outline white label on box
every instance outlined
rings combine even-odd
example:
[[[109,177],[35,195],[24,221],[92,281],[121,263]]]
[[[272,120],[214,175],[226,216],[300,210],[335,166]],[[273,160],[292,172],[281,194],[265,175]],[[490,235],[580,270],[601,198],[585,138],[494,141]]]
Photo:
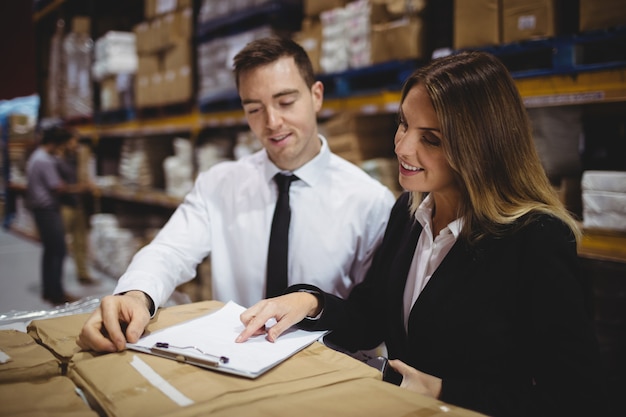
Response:
[[[177,0],[157,0],[156,7],[156,13],[158,14],[167,13],[176,9],[177,4]]]
[[[0,350],[0,364],[3,364],[8,362],[11,361],[11,357],[4,352]]]
[[[520,16],[518,19],[518,30],[532,30],[536,28],[536,16],[534,15],[529,15],[525,16]]]

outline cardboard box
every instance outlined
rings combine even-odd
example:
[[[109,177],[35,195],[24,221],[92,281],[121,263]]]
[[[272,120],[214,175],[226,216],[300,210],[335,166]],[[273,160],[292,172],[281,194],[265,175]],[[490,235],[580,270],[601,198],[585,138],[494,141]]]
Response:
[[[29,327],[29,334],[35,335],[40,342],[65,358],[71,355],[68,377],[59,376],[35,383],[0,384],[0,415],[101,416],[119,417],[150,416],[188,417],[202,415],[297,415],[316,417],[323,415],[343,416],[364,415],[427,415],[437,417],[477,417],[482,415],[419,395],[382,381],[380,372],[360,361],[316,343],[303,350],[260,377],[254,380],[211,371],[172,360],[131,351],[100,355],[88,352],[76,352],[75,338],[89,314],[74,315],[33,321]],[[146,331],[151,332],[209,313],[222,306],[220,302],[207,301],[160,309]],[[88,398],[91,409],[76,395],[76,387]],[[153,374],[140,373],[133,364],[145,365]],[[157,386],[153,385],[159,377],[164,382]]]
[[[379,23],[386,21],[396,20],[402,17],[414,15],[419,15],[425,11],[428,2],[425,0],[369,0],[372,8],[372,13],[377,19],[375,22],[373,19],[372,23]],[[386,15],[388,17],[383,20],[382,19]]]
[[[501,9],[501,0],[454,0],[453,20],[454,22],[453,30],[454,48],[459,49],[484,46],[496,45],[501,43],[501,21],[500,17]]]
[[[349,381],[344,381],[330,385],[317,387],[308,390],[281,396],[278,402],[275,398],[265,398],[249,403],[235,404],[230,407],[214,411],[209,404],[200,404],[189,413],[180,414],[181,416],[204,415],[204,410],[213,417],[250,416],[257,415],[276,416],[318,417],[323,416],[344,417],[367,416],[462,417],[484,417],[482,414],[450,405],[428,397],[420,395],[395,385],[370,379],[360,379]]]
[[[559,34],[558,27],[558,0],[502,0],[502,42],[507,43],[535,38],[552,37]]]
[[[157,72],[163,69],[158,54],[149,54],[147,55],[142,55],[138,57],[138,66],[137,75],[149,75],[153,73]]]
[[[165,71],[163,81],[163,100],[164,104],[168,104],[183,103],[189,101],[192,97],[192,86],[191,67],[189,65]]]
[[[160,21],[159,34],[157,35],[161,38],[159,43],[161,48],[167,48],[173,44],[180,43],[182,39],[191,45],[191,39],[193,31],[192,11],[191,8],[181,10],[167,14],[157,19]]]
[[[72,361],[92,358],[100,355],[93,352],[82,352],[76,344],[76,338],[90,314],[86,313],[40,320],[33,320],[28,327],[28,333],[30,337],[51,351],[66,364]],[[221,307],[222,303],[215,301],[205,301],[158,309],[155,315],[145,332],[151,332],[188,320],[207,314]]]
[[[580,0],[580,15],[579,31],[587,31],[592,30],[605,29],[621,25],[626,25],[626,2],[623,0]]]
[[[150,416],[162,416],[173,414],[181,416],[208,415],[217,410],[223,410],[242,404],[250,404],[266,399],[273,401],[298,393],[343,382],[364,379],[380,380],[381,372],[349,356],[330,349],[319,343],[315,343],[256,379],[242,378],[151,355],[128,351],[106,355],[72,364],[68,376],[83,390],[91,401],[100,405],[106,415],[120,417],[143,415]],[[138,363],[148,366],[169,384],[174,390],[192,402],[184,407],[173,401],[172,394],[168,395],[156,387],[133,367]],[[328,404],[329,412],[335,404]]]
[[[192,63],[191,55],[192,53],[190,44],[183,40],[179,40],[173,44],[172,47],[166,50],[163,56],[163,63],[162,68],[164,71],[173,70],[177,70],[182,67],[190,67]]]
[[[305,16],[318,16],[323,11],[345,6],[350,0],[303,0],[303,11]]]
[[[303,19],[301,31],[295,34],[293,38],[295,42],[296,42],[305,49],[310,59],[315,73],[320,73],[321,71],[320,61],[322,38],[322,25],[319,19],[310,17]]]
[[[76,392],[76,387],[68,377],[59,376],[43,381],[32,381],[7,384],[0,384],[0,416],[14,417],[19,416],[73,417],[98,417],[97,413],[88,406]]]
[[[390,114],[380,114],[374,115],[343,113],[320,125],[320,132],[327,138],[330,149],[338,155],[356,164],[360,164],[362,161],[378,157],[393,157],[393,140],[396,129],[395,116]]]
[[[417,59],[424,58],[425,52],[425,34],[424,25],[422,19],[418,17],[401,19],[385,23],[373,25],[371,35],[371,60],[372,64],[398,60]]]
[[[139,55],[143,54],[150,53],[152,48],[151,44],[150,33],[150,26],[148,22],[141,22],[133,27],[133,31],[136,37],[136,50]]]
[[[111,76],[103,79],[100,83],[100,110],[105,111],[110,111],[120,109],[122,106],[117,87],[117,76]]]
[[[80,33],[90,35],[91,33],[91,18],[84,16],[76,16],[72,18],[71,31],[75,33]]]
[[[28,334],[15,330],[0,330],[0,351],[9,358],[7,362],[0,364],[0,387],[8,383],[12,384],[19,381],[35,381],[62,375],[61,362],[48,350],[44,347],[40,345]]]
[[[144,0],[144,10],[145,18],[149,20],[161,15],[175,11],[180,9],[193,7],[193,0]]]
[[[147,107],[149,104],[149,96],[150,80],[150,76],[146,74],[141,74],[136,77],[134,85],[134,89],[135,107],[140,108]]]

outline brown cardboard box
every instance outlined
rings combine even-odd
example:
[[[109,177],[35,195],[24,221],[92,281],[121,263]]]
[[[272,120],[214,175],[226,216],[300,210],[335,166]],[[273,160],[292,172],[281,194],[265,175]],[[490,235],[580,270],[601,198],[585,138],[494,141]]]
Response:
[[[502,23],[503,27],[502,38],[503,42],[507,43],[535,38],[547,37],[551,37],[558,34],[558,4],[557,0],[502,0]]]
[[[117,76],[115,75],[104,78],[100,83],[100,110],[105,111],[110,111],[120,109],[122,105],[117,87]]]
[[[172,46],[164,52],[162,69],[166,71],[171,70],[176,70],[182,67],[191,66],[191,44],[185,40],[178,39],[177,42],[172,43]]]
[[[373,115],[345,113],[341,114],[320,125],[320,132],[326,136],[330,149],[340,156],[354,163],[359,164],[363,161],[377,157],[393,156],[393,140],[396,129],[395,116],[391,114],[379,114]]]
[[[159,357],[130,351],[105,355],[76,363],[71,367],[68,375],[86,394],[94,404],[98,403],[106,415],[119,417],[144,415],[153,416],[176,415],[180,416],[209,415],[213,412],[244,404],[252,404],[262,400],[277,401],[277,397],[284,398],[291,395],[342,382],[363,379],[380,380],[380,372],[358,360],[330,349],[317,342],[255,379],[243,378],[209,370]],[[180,394],[194,403],[182,407],[172,400],[173,394],[168,395],[156,387],[132,366],[138,362],[143,362]],[[327,404],[329,413],[336,404]]]
[[[311,61],[315,73],[320,73],[321,71],[320,61],[322,38],[322,25],[319,18],[308,17],[303,19],[301,31],[295,34],[293,38],[297,43],[305,49]]]
[[[580,0],[580,16],[579,31],[585,31],[601,29],[605,29],[620,25],[626,25],[626,1],[622,0]]]
[[[185,8],[189,8],[193,6],[193,0],[144,0],[144,10],[145,18],[149,20],[161,15]]]
[[[399,18],[411,15],[416,15],[424,12],[427,5],[427,0],[370,0],[373,12],[376,12],[376,8],[384,8],[384,13],[388,14],[388,20],[395,20]],[[382,22],[382,20],[377,21],[371,21],[374,23]]]
[[[152,79],[152,75],[158,73],[162,70],[162,64],[158,54],[154,53],[143,55],[138,55],[138,65],[137,74],[134,81],[134,103],[137,108],[142,108],[154,105],[153,100]]]
[[[0,387],[7,383],[13,383],[19,381],[32,381],[50,378],[54,376],[58,376],[62,374],[61,362],[48,350],[44,347],[39,345],[30,335],[16,330],[0,330],[0,350],[10,358],[8,362],[0,364]]]
[[[150,77],[148,74],[138,74],[135,79],[134,88],[134,92],[135,106],[138,108],[148,107],[149,103],[149,99]]]
[[[401,19],[385,23],[377,24],[372,26],[371,39],[371,61],[373,64],[397,60],[417,59],[424,58],[425,50],[424,42],[425,40],[425,34],[423,22],[421,18],[416,16],[411,18]]]
[[[30,337],[49,349],[59,358],[66,363],[72,360],[90,358],[98,355],[92,352],[80,352],[80,348],[76,344],[76,338],[89,315],[85,313],[34,321],[28,326],[28,333]],[[148,326],[146,332],[152,332],[214,311],[224,304],[214,301],[204,301],[196,303],[162,308],[157,311],[154,318]]]
[[[194,31],[193,20],[193,11],[191,7],[179,10],[176,14],[176,23],[177,27],[176,31],[179,36],[184,39],[191,40],[193,36]]]
[[[453,17],[454,23],[453,29],[454,47],[456,49],[494,45],[501,44],[501,22],[500,18],[501,8],[501,0],[456,0],[454,3]]]
[[[164,95],[163,100],[164,104],[184,103],[190,100],[192,96],[192,88],[191,71],[190,66],[181,66],[178,68],[168,70],[164,72],[163,85]]]
[[[161,38],[159,44],[161,48],[167,48],[172,45],[184,40],[190,45],[193,28],[192,27],[192,10],[189,8],[169,13],[160,17],[152,23],[159,21],[158,36]]]
[[[345,6],[350,0],[303,0],[303,10],[305,16],[318,16],[323,11]]]
[[[138,64],[137,75],[149,75],[153,73],[157,72],[163,69],[158,55],[156,54],[138,55]]]
[[[86,404],[76,392],[76,387],[68,377],[57,376],[44,381],[32,381],[7,384],[0,384],[0,416],[14,417],[18,416],[45,417],[98,417],[97,413]]]
[[[148,22],[141,22],[133,27],[133,33],[135,33],[136,39],[136,50],[139,55],[151,52],[150,39],[150,26]]]
[[[80,33],[90,35],[91,31],[91,18],[84,16],[77,16],[72,18],[71,31],[75,33]]]
[[[256,415],[275,416],[318,417],[322,416],[345,417],[361,416],[448,417],[478,417],[483,415],[469,410],[447,404],[429,397],[423,396],[391,384],[371,379],[357,379],[359,380],[344,381],[282,396],[278,402],[275,398],[265,398],[249,403],[235,404],[230,407],[213,411],[208,403],[206,407],[212,417],[248,416]],[[188,413],[176,413],[177,416],[205,415],[201,411],[205,404],[200,404]]]

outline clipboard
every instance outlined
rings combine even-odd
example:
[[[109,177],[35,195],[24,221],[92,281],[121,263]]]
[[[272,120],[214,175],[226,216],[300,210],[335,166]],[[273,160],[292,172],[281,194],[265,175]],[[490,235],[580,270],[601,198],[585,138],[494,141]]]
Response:
[[[129,349],[216,371],[254,379],[271,369],[324,336],[328,331],[311,332],[293,328],[287,331],[273,343],[266,340],[264,335],[254,337],[244,343],[235,343],[234,340],[244,327],[239,318],[245,308],[231,301],[219,310],[197,318],[145,335],[136,344],[126,343]],[[273,324],[268,322],[267,327]]]

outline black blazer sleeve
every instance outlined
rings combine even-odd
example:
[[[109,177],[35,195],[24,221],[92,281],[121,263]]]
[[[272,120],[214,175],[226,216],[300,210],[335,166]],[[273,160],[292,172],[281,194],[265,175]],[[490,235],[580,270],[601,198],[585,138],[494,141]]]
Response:
[[[299,324],[299,327],[310,330],[330,329],[334,331],[327,338],[334,343],[350,351],[376,347],[390,336],[388,325],[392,322],[395,330],[404,333],[402,325],[402,303],[397,301],[398,292],[402,296],[408,271],[410,266],[421,227],[409,213],[409,193],[404,193],[398,199],[393,207],[383,240],[375,254],[370,269],[363,282],[354,287],[347,300],[320,291],[323,295],[323,315],[317,320],[305,320]],[[289,288],[288,292],[312,288],[304,285],[296,285]]]

